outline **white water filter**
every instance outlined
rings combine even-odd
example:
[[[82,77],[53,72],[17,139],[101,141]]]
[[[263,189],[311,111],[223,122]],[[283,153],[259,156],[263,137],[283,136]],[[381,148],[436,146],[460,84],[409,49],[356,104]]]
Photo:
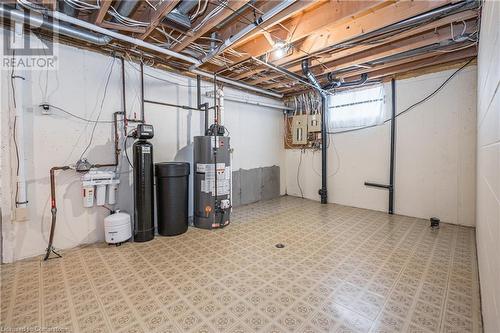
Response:
[[[88,186],[84,186],[83,189],[83,205],[86,209],[87,208],[93,207],[94,203],[94,186],[90,185]]]
[[[114,205],[116,202],[116,195],[118,188],[118,184],[116,183],[111,183],[113,184],[109,184],[107,188],[108,192],[108,204],[110,205]]]
[[[105,205],[106,200],[106,185],[104,184],[98,184],[100,185],[96,185],[96,203],[98,206],[102,206]]]

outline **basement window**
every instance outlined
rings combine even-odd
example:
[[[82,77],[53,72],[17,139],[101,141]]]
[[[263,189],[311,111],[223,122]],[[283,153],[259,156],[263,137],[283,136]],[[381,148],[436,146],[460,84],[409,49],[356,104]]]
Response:
[[[337,93],[329,97],[329,126],[334,129],[342,129],[369,126],[383,123],[385,98],[385,93],[383,85],[376,85],[378,86],[361,89],[355,89]]]

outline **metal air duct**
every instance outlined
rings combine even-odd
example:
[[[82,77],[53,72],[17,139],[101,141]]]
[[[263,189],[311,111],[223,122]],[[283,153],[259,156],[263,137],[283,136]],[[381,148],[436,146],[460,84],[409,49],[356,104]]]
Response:
[[[173,25],[173,27],[180,27],[186,30],[191,29],[191,21],[188,14],[199,2],[196,0],[184,0],[174,9],[165,17],[164,21],[165,23]]]
[[[92,33],[75,28],[68,25],[50,20],[46,17],[30,11],[29,15],[22,11],[11,8],[1,4],[0,9],[0,17],[4,19],[9,19],[18,22],[28,24],[32,27],[56,32],[62,35],[97,45],[106,45],[113,39],[110,37]]]
[[[120,15],[127,17],[129,17],[137,6],[138,5],[138,1],[136,0],[124,0],[120,1],[117,11]]]

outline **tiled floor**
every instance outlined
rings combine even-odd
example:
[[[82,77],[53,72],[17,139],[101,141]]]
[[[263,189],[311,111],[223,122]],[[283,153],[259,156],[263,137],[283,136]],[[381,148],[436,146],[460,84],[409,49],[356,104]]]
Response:
[[[156,237],[154,241],[113,247],[100,244],[67,251],[62,258],[43,263],[38,259],[2,266],[1,315],[3,327],[37,326],[66,328],[70,332],[289,332],[481,332],[474,229],[443,224],[439,231],[430,231],[427,221],[335,205],[321,205],[315,202],[289,197],[279,199],[239,208],[234,212],[232,224],[225,229],[216,231],[191,229],[184,235],[173,238]],[[284,249],[275,248],[276,243],[286,244]]]

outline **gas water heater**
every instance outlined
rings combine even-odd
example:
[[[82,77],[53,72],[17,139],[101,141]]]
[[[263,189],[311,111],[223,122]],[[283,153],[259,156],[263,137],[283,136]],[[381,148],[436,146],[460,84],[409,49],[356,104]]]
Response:
[[[231,207],[231,181],[230,148],[230,137],[223,136],[223,132],[215,131],[214,135],[200,136],[194,137],[194,226],[206,229],[220,228],[229,224]]]
[[[137,139],[133,146],[134,197],[134,241],[139,242],[145,242],[154,239],[154,184],[153,161],[153,145],[146,140],[153,138],[154,133],[152,125],[143,124],[139,124],[133,138]]]

